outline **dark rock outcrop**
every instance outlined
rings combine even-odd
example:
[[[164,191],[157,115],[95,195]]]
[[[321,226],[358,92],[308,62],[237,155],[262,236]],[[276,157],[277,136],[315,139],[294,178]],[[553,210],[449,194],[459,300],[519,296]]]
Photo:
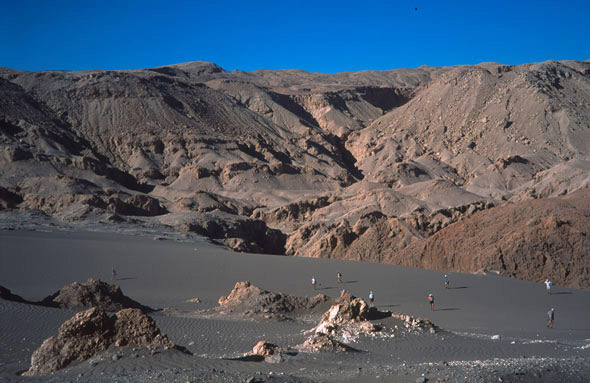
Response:
[[[92,307],[97,307],[107,311],[112,312],[128,308],[136,308],[146,312],[150,312],[154,310],[143,305],[124,295],[120,287],[115,285],[111,285],[91,277],[87,282],[83,283],[75,282],[59,290],[41,301],[40,304],[45,306],[75,309],[80,309]]]
[[[23,201],[23,198],[19,195],[5,188],[0,186],[0,210],[5,209],[10,209],[14,208]]]

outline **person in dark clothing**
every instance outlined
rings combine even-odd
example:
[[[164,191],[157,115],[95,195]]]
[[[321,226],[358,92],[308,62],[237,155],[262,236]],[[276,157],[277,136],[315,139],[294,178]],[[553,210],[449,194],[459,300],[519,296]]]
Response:
[[[547,327],[549,328],[553,328],[554,326],[554,308],[552,308],[547,314],[547,322],[548,320]]]

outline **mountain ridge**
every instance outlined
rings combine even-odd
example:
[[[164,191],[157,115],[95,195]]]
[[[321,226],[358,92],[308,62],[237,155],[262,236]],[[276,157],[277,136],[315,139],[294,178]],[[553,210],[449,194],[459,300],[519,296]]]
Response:
[[[203,234],[237,250],[411,264],[419,252],[412,249],[435,240],[446,243],[441,234],[474,216],[490,214],[508,203],[516,205],[586,190],[590,186],[590,62],[554,61],[517,65],[482,63],[477,65],[319,74],[296,70],[227,71],[213,63],[199,61],[144,69],[117,71],[61,71],[27,72],[0,68],[0,192],[0,204],[4,209],[39,210],[63,220],[134,221],[139,215],[156,223]],[[555,283],[568,283],[588,289],[587,268],[581,266],[579,279],[554,275]],[[526,274],[503,270],[509,276],[540,279],[533,268]],[[479,269],[491,268],[496,262],[491,255]],[[441,259],[454,250],[446,247],[441,250]],[[454,268],[448,264],[432,260],[429,264]],[[562,256],[580,257],[576,249]],[[588,242],[578,241],[585,250]]]

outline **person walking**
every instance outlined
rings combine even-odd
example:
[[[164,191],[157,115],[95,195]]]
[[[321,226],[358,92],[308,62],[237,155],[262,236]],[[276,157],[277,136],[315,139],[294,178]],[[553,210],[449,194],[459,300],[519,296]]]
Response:
[[[369,295],[369,307],[372,307],[374,303],[374,294],[372,290],[370,290]]]
[[[448,289],[450,284],[450,283],[448,275],[446,275],[444,276],[444,280],[445,288]]]
[[[547,278],[545,282],[547,294],[551,295],[551,288],[552,282],[548,279]]]
[[[428,303],[429,301],[431,311],[435,310],[434,309],[434,296],[431,294],[429,294],[428,297]]]
[[[317,281],[315,277],[316,276],[312,276],[312,278],[311,282],[314,290],[316,290],[317,286]]]
[[[550,308],[552,309],[547,313],[547,322],[548,320],[547,327],[549,328],[553,328],[554,326],[554,308]]]
[[[114,267],[112,267],[112,280],[116,280],[116,271]]]
[[[342,274],[339,272],[337,272],[337,279],[338,283],[342,283]]]

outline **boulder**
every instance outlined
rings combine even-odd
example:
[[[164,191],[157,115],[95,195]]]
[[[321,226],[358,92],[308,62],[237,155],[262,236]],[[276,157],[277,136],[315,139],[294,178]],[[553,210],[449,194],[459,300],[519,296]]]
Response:
[[[138,347],[155,348],[159,347],[168,348],[176,347],[156,326],[154,321],[138,309],[125,309],[110,317],[102,308],[94,307],[76,315],[62,324],[59,329],[57,337],[53,336],[47,339],[43,343],[33,354],[31,358],[31,367],[22,375],[31,376],[44,374],[58,370],[65,367],[73,361],[83,361],[108,348],[112,345],[119,346],[128,345]]]
[[[73,361],[80,361],[88,359],[97,353],[106,350],[111,343],[114,335],[113,320],[109,318],[105,311],[99,308],[92,308],[77,314],[72,318],[63,323],[59,329],[57,337],[53,336],[45,340],[42,344],[33,354],[31,358],[31,368],[22,375],[29,376],[40,375],[61,369]]]
[[[272,355],[277,354],[280,352],[280,348],[276,345],[265,341],[259,341],[254,347],[251,353],[253,355],[268,356]]]

